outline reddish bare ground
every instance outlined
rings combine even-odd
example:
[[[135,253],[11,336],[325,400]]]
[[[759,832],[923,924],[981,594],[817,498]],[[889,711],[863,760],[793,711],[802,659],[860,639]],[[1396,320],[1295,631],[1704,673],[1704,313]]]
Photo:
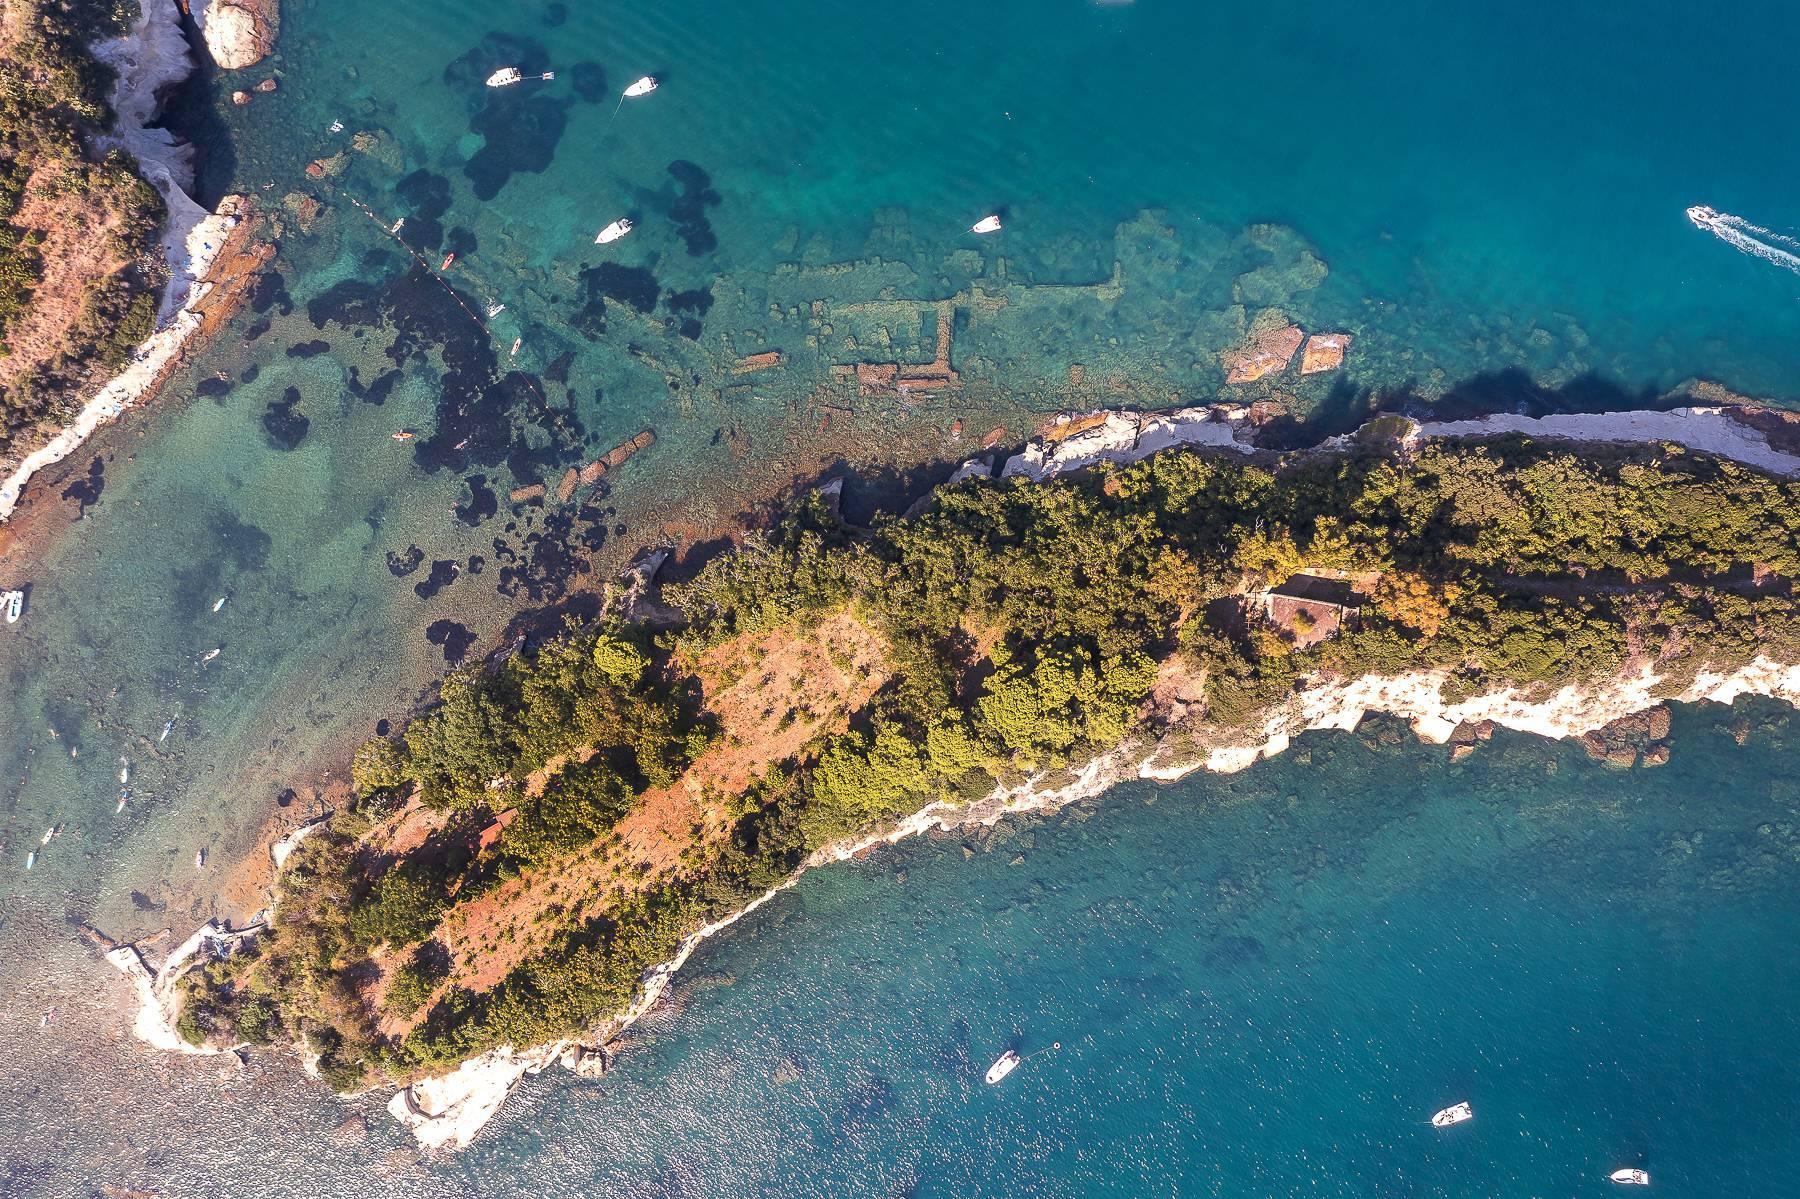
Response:
[[[715,843],[729,829],[731,801],[776,764],[798,757],[817,735],[846,727],[850,714],[864,706],[887,678],[882,641],[848,614],[839,612],[808,630],[779,629],[740,637],[706,652],[693,667],[702,687],[705,707],[718,721],[719,736],[673,785],[645,792],[615,829],[616,841],[598,841],[564,861],[532,870],[452,910],[437,932],[456,964],[446,984],[484,990],[500,982],[514,967],[548,945],[557,932],[605,910],[610,892],[637,890],[683,871],[686,851]],[[565,759],[555,759],[526,780],[527,793],[538,794]],[[387,1020],[383,1033],[404,1033],[409,1022]],[[593,751],[584,749],[566,757],[584,759]],[[399,828],[387,834],[397,843]]]
[[[10,222],[20,232],[37,231],[44,238],[36,250],[42,263],[42,278],[25,308],[6,329],[5,341],[11,353],[0,358],[0,385],[8,384],[56,358],[69,344],[69,333],[81,316],[90,283],[112,275],[130,265],[132,259],[120,255],[120,233],[125,224],[123,205],[112,202],[103,185],[87,200],[71,201],[72,178],[86,173],[82,165],[55,161],[40,164],[27,180],[22,203]]]

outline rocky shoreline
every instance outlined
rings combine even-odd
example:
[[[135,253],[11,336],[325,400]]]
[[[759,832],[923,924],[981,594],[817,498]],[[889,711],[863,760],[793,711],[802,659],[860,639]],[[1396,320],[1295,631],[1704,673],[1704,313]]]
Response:
[[[132,352],[125,368],[86,402],[74,418],[44,444],[20,458],[0,481],[0,522],[6,521],[21,503],[31,477],[74,452],[102,426],[119,418],[126,410],[151,401],[172,373],[240,303],[250,276],[273,256],[273,248],[254,241],[253,203],[247,196],[227,195],[212,213],[193,201],[193,149],[154,123],[160,115],[160,95],[191,76],[195,66],[174,0],[140,0],[140,13],[125,36],[92,46],[92,55],[117,73],[110,102],[117,119],[114,130],[99,142],[101,149],[122,149],[137,162],[139,172],[162,196],[167,212],[159,243],[168,278],[158,311],[157,330]]]
[[[1294,737],[1312,730],[1351,730],[1373,712],[1405,719],[1422,742],[1470,744],[1499,727],[1551,738],[1589,738],[1583,746],[1608,758],[1608,726],[1662,710],[1667,701],[1729,703],[1742,696],[1766,696],[1800,707],[1800,666],[1759,657],[1735,669],[1700,668],[1684,682],[1638,662],[1605,682],[1523,691],[1513,686],[1452,701],[1443,694],[1450,674],[1439,669],[1394,676],[1315,676],[1223,744],[1199,745],[1181,726],[1185,710],[1178,700],[1159,714],[1160,737],[1139,736],[1077,768],[1001,786],[973,804],[932,803],[898,822],[820,848],[786,879],[735,913],[689,934],[671,959],[647,972],[631,1006],[584,1037],[527,1048],[504,1047],[470,1058],[453,1071],[400,1088],[387,1108],[427,1149],[468,1146],[523,1079],[558,1063],[584,1076],[606,1070],[606,1046],[658,1003],[697,947],[793,885],[807,869],[839,862],[922,833],[995,823],[1010,815],[1052,811],[1130,781],[1174,782],[1197,770],[1233,773],[1286,750]],[[1408,447],[1423,439],[1518,434],[1590,444],[1661,443],[1716,455],[1784,477],[1800,477],[1800,458],[1774,445],[1766,431],[1729,407],[1694,407],[1669,411],[1389,424],[1382,431]],[[1002,477],[1048,478],[1106,461],[1124,464],[1173,446],[1198,445],[1247,453],[1257,452],[1245,409],[1197,408],[1165,413],[1098,412],[1065,417],[998,469]],[[147,1043],[168,1048],[162,1030],[173,1027],[171,970],[178,976],[218,949],[217,931],[189,941],[196,948],[144,983],[123,959],[113,962],[137,980],[149,1018],[140,1014],[137,1033]],[[978,460],[957,470],[951,481],[995,474],[993,460]]]

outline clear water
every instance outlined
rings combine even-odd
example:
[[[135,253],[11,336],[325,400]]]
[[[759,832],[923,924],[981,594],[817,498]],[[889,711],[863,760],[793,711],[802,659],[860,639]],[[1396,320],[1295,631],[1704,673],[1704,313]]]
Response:
[[[83,1179],[158,1185],[183,1195],[433,1194],[554,1195],[1559,1195],[1604,1193],[1603,1174],[1624,1163],[1648,1167],[1661,1194],[1769,1193],[1762,1181],[1800,1166],[1789,1129],[1795,1086],[1782,1049],[1800,1035],[1800,964],[1779,948],[1800,912],[1800,793],[1786,768],[1796,744],[1792,713],[1757,707],[1681,714],[1669,767],[1623,774],[1594,765],[1574,748],[1506,734],[1460,765],[1439,748],[1369,749],[1351,735],[1308,736],[1287,756],[1245,775],[1125,789],[1042,821],[1006,825],[984,839],[922,841],[813,875],[696,957],[675,998],[598,1085],[555,1070],[529,1082],[462,1157],[420,1162],[372,1101],[366,1140],[332,1134],[348,1114],[283,1063],[259,1057],[248,1067],[149,1058],[116,1041],[118,987],[89,967],[65,967],[59,981],[99,991],[66,1007],[55,1050],[22,1029],[26,1071],[6,1079],[33,1114],[6,1151],[13,1194],[79,1193]],[[1008,1045],[1034,1055],[998,1088],[979,1074]],[[1431,1111],[1466,1097],[1477,1119],[1448,1132],[1424,1124]]]
[[[648,538],[705,539],[740,510],[841,460],[866,471],[955,458],[988,429],[1072,404],[1213,399],[1222,352],[1262,306],[1357,336],[1344,374],[1271,387],[1308,413],[1397,387],[1514,402],[1534,380],[1581,404],[1632,402],[1694,375],[1779,399],[1796,397],[1797,276],[1693,228],[1682,209],[1700,202],[1787,231],[1800,151],[1786,127],[1790,6],[1514,6],[1499,14],[1385,0],[1350,11],[1311,4],[922,3],[900,11],[797,2],[548,5],[291,0],[274,93],[237,109],[225,97],[262,73],[209,82],[191,105],[214,129],[207,186],[315,192],[330,208],[308,233],[284,217],[281,279],[155,411],[73,459],[53,498],[102,459],[99,499],[52,498],[43,533],[0,551],[0,577],[32,583],[29,618],[0,639],[0,810],[9,1104],[0,1191],[75,1194],[108,1172],[187,1193],[315,1193],[334,1172],[383,1168],[400,1134],[376,1120],[366,1146],[318,1140],[343,1114],[280,1064],[259,1063],[220,1091],[219,1064],[146,1060],[123,1043],[117,980],[83,953],[69,918],[130,934],[254,907],[253,873],[233,865],[264,824],[308,806],[320,767],[414,698],[468,632],[476,654],[502,643],[509,620],[557,605]],[[1104,803],[1093,821],[1033,830],[1025,866],[925,845],[815,880],[709,955],[738,984],[703,990],[600,1091],[546,1078],[462,1161],[365,1185],[426,1194],[463,1179],[521,1191],[554,1174],[645,1193],[850,1193],[1435,1193],[1580,1191],[1599,1166],[1640,1155],[1661,1178],[1707,1194],[1787,1163],[1792,1141],[1757,1113],[1794,1100],[1761,1049],[1791,1040],[1792,973],[1771,945],[1791,917],[1791,854],[1753,830],[1793,818],[1774,741],[1740,750],[1701,730],[1661,775],[1607,776],[1525,744],[1458,770],[1341,755]],[[950,314],[962,389],[898,402],[857,396],[833,366],[932,358],[939,312]],[[581,506],[512,512],[505,492],[587,461],[648,426],[659,441]],[[594,340],[577,332],[585,266],[647,270],[652,311],[609,302]],[[407,214],[412,240],[473,305],[507,303],[487,332],[417,278],[381,225]],[[447,353],[499,393],[452,437],[435,438]],[[1014,1032],[1068,1044],[993,1093],[968,1078]],[[1418,1139],[1410,1121],[1464,1093],[1477,1096],[1475,1137]],[[302,171],[362,129],[385,136],[326,187]],[[489,94],[479,76],[540,55],[558,80]],[[378,320],[320,301],[348,280],[389,288]],[[256,1130],[234,1173],[207,1141],[241,1121]],[[685,333],[667,295],[709,289],[713,303]],[[617,90],[648,71],[665,87],[613,115]],[[594,230],[628,212],[640,227],[616,247],[591,246]],[[780,370],[737,376],[734,359],[776,348]],[[23,857],[52,822],[65,828],[29,875]],[[962,231],[998,208],[1008,229],[984,241]],[[115,816],[120,757],[132,762],[132,801]],[[798,1083],[768,1081],[780,1053],[804,1066]],[[1669,846],[1698,828],[1712,838],[1683,860]],[[394,369],[382,404],[354,394]],[[423,353],[389,357],[398,325]],[[421,595],[436,562],[455,580]]]

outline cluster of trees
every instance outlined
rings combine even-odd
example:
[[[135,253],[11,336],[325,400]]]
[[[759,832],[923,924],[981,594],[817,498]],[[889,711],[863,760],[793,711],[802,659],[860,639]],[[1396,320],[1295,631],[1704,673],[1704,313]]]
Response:
[[[568,1036],[626,1005],[644,969],[667,958],[688,931],[771,887],[821,844],[937,799],[953,800],[1116,744],[1142,725],[1163,662],[1203,680],[1207,722],[1224,731],[1255,722],[1309,674],[1449,669],[1461,690],[1570,681],[1615,671],[1631,655],[1659,658],[1670,672],[1739,663],[1759,653],[1800,660],[1800,611],[1786,583],[1800,568],[1800,489],[1721,462],[1651,450],[1566,453],[1507,439],[1479,446],[1435,445],[1404,461],[1376,452],[1298,458],[1280,469],[1180,452],[1042,485],[971,483],[943,491],[923,514],[852,530],[814,501],[669,592],[687,623],[655,644],[633,628],[570,629],[534,653],[450,674],[433,709],[414,719],[402,738],[371,741],[354,763],[360,814],[304,847],[260,964],[225,966],[198,1001],[207,1021],[306,1038],[334,1079],[359,1084],[373,1068],[398,1078],[499,1045]],[[845,730],[827,733],[731,803],[730,838],[641,887],[617,886],[603,905],[489,991],[444,990],[406,1038],[383,1040],[358,982],[374,949],[407,956],[386,987],[387,1012],[414,1012],[440,991],[447,969],[432,934],[447,904],[478,894],[503,870],[547,870],[607,834],[645,788],[669,783],[706,743],[689,668],[712,645],[777,625],[799,628],[845,610],[881,637],[889,680]],[[1310,649],[1254,616],[1242,597],[1303,567],[1379,573],[1357,622]],[[433,843],[398,863],[364,861],[355,833],[413,792],[451,819]],[[517,814],[493,851],[469,853],[470,833],[507,808]],[[520,781],[559,757],[562,764],[535,793]]]
[[[56,303],[73,303],[56,350],[0,388],[0,454],[47,416],[63,416],[89,384],[118,368],[133,347],[153,331],[156,305],[149,253],[164,208],[160,197],[137,173],[128,156],[117,150],[92,162],[85,147],[114,120],[106,99],[113,73],[88,52],[88,43],[124,32],[137,7],[131,0],[12,0],[19,13],[10,14],[0,38],[0,361],[13,354],[6,338],[10,326],[33,305],[45,276],[43,231],[14,224],[29,188],[55,195],[56,220],[76,222],[89,237],[97,230],[110,240],[107,257],[127,265],[103,277],[63,281],[81,289],[78,296],[56,295]]]

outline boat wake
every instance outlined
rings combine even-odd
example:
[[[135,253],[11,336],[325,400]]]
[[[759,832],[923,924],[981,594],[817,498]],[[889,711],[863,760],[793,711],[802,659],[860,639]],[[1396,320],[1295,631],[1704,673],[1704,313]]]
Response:
[[[1759,226],[1732,214],[1719,212],[1707,206],[1694,206],[1686,210],[1687,217],[1696,227],[1710,232],[1736,249],[1776,264],[1800,274],[1800,241]]]

